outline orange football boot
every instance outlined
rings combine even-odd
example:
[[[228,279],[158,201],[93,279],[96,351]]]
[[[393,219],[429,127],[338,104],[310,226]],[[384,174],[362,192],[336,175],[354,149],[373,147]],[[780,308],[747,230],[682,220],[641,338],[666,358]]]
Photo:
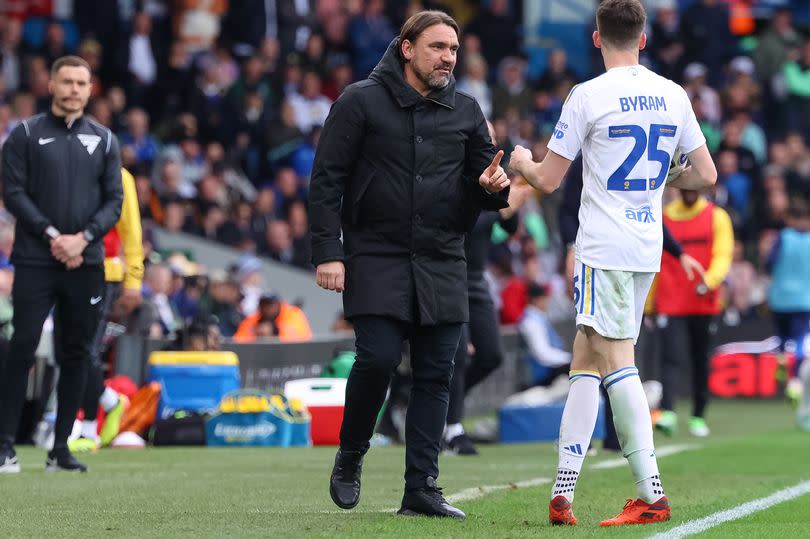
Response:
[[[553,525],[577,525],[577,520],[573,513],[571,504],[563,495],[558,495],[551,500],[549,507],[549,522]]]
[[[605,520],[600,523],[601,526],[615,526],[639,524],[645,524],[668,521],[671,517],[671,512],[667,497],[663,496],[657,501],[651,504],[639,499],[628,499],[621,513],[613,518]]]

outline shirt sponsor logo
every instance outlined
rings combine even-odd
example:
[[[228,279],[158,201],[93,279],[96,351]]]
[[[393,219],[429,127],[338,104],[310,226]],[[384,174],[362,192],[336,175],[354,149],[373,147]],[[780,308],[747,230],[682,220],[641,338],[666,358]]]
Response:
[[[628,220],[643,223],[655,223],[656,221],[652,213],[651,205],[645,205],[638,208],[629,208],[625,209],[625,218]]]

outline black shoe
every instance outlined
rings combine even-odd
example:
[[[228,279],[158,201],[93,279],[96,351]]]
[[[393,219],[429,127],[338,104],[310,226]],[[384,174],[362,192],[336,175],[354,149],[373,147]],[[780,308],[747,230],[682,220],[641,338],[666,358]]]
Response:
[[[339,449],[336,456],[335,461],[330,480],[330,495],[334,503],[339,507],[343,509],[353,509],[358,503],[360,498],[361,480],[360,482],[364,451],[345,451]]]
[[[465,519],[466,515],[463,511],[450,505],[443,496],[440,488],[436,486],[435,479],[429,476],[426,481],[426,486],[422,488],[406,490],[402,501],[402,505],[398,513],[399,515],[410,516],[419,516],[446,517],[460,519]]]
[[[445,452],[451,454],[465,456],[474,456],[479,454],[471,439],[464,432],[447,442]]]
[[[82,472],[87,472],[87,466],[77,461],[66,447],[57,448],[49,452],[47,456],[46,467],[46,471],[52,472],[55,471]]]
[[[12,473],[20,473],[20,467],[13,446],[3,443],[0,447],[0,474],[6,473],[10,474]]]

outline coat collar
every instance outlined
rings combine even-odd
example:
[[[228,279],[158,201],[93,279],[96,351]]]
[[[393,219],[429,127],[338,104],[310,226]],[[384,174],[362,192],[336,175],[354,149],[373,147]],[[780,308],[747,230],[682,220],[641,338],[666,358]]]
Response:
[[[369,77],[387,87],[400,106],[404,108],[411,107],[424,100],[432,101],[450,109],[454,108],[455,102],[455,79],[452,74],[450,81],[446,87],[440,90],[431,92],[428,96],[424,97],[418,92],[405,80],[403,66],[398,54],[399,38],[394,38],[388,47],[386,52]]]

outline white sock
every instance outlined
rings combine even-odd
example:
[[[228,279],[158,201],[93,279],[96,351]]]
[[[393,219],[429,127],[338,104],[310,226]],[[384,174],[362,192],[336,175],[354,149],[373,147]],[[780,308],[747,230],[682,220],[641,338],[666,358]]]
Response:
[[[100,398],[99,402],[103,409],[108,412],[118,404],[119,400],[119,394],[115,391],[109,387],[105,387],[105,389]]]
[[[570,503],[574,500],[575,487],[594,429],[598,413],[599,401],[599,386],[601,379],[596,371],[574,370],[569,372],[570,387],[561,421],[558,451],[559,455],[557,477],[551,494],[552,498],[562,494]]]
[[[98,439],[97,424],[97,420],[91,420],[93,421],[86,420],[82,420],[81,425],[81,437],[92,439]]]
[[[638,369],[634,367],[625,367],[605,376],[603,383],[608,393],[613,410],[613,420],[624,455],[628,461],[635,479],[639,498],[649,503],[657,501],[664,493],[660,480],[653,440],[653,433],[648,404],[638,373]]]
[[[445,441],[449,442],[456,437],[461,435],[465,432],[463,427],[461,423],[455,423],[453,424],[449,424],[446,426],[445,437]]]

